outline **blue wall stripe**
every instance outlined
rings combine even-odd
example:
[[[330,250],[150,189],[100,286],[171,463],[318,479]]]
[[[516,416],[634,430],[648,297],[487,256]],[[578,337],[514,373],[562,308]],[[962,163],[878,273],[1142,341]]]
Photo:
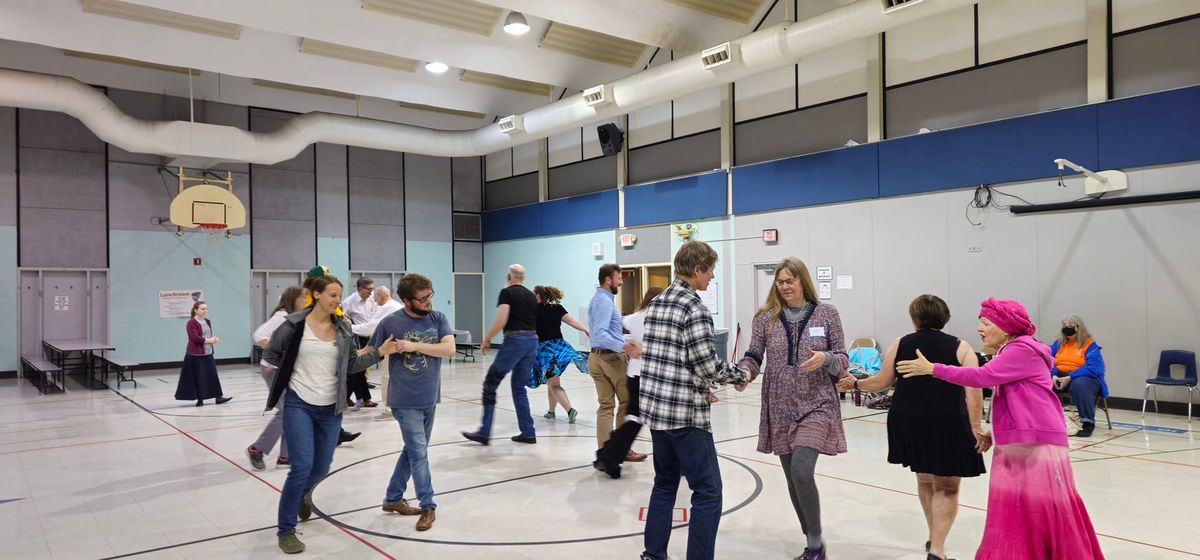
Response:
[[[542,204],[530,204],[498,210],[485,212],[481,216],[481,233],[483,242],[497,241],[540,236],[542,227]]]
[[[726,214],[726,192],[727,176],[723,170],[625,188],[625,225],[630,226],[644,225],[721,216]]]
[[[619,199],[617,190],[613,189],[597,193],[553,200],[540,204],[543,208],[541,235],[554,235],[604,229],[613,229],[619,226],[618,204]]]
[[[1058,172],[1051,160],[1062,157],[1092,169],[1097,168],[1097,107],[1083,106],[885,141],[879,144],[879,195],[883,197],[894,196],[976,185],[1030,180],[1054,176]]]
[[[873,198],[878,197],[878,144],[869,144],[740,167],[733,169],[734,191],[734,214],[748,213],[783,208],[807,206]]]
[[[1200,85],[1176,90],[1107,102],[1099,106],[1099,169],[1109,169],[1200,160]]]

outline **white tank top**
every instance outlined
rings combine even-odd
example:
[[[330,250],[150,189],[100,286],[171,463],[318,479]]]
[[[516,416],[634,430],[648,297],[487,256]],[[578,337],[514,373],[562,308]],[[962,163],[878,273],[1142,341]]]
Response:
[[[289,384],[289,389],[296,393],[303,401],[312,405],[326,406],[336,403],[338,386],[337,365],[338,350],[334,341],[326,341],[319,339],[305,321],[303,334],[293,372]]]

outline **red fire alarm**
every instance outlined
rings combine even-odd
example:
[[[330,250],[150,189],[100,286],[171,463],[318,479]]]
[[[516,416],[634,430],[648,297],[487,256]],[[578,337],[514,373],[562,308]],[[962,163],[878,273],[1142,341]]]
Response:
[[[774,243],[778,242],[778,233],[777,229],[766,229],[762,231],[762,241],[765,243]]]
[[[201,266],[202,264],[202,259],[198,257],[192,259],[192,261],[194,266]]]

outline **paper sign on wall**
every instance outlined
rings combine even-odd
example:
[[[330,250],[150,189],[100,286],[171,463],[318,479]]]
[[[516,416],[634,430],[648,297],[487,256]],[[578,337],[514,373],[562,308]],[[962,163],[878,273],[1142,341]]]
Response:
[[[817,266],[816,269],[816,275],[818,280],[832,280],[832,267],[828,266]]]
[[[838,275],[837,278],[837,289],[842,290],[846,290],[853,289],[853,276],[849,275]]]
[[[61,295],[55,295],[54,298],[54,311],[69,311],[69,296]]]
[[[711,314],[715,314],[719,313],[718,299],[717,295],[718,291],[718,283],[715,281],[710,281],[707,291],[697,291],[697,293],[701,298],[702,301],[706,306]]]
[[[194,303],[198,301],[202,301],[204,297],[203,291],[197,290],[170,290],[168,291],[159,291],[159,314],[161,318],[187,318],[191,316],[191,310]]]
[[[819,299],[823,300],[827,300],[831,299],[832,286],[830,282],[818,282],[818,293]]]

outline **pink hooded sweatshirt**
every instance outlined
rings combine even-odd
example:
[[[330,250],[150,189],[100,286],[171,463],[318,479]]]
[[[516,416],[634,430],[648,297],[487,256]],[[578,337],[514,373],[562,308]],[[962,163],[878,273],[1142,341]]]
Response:
[[[1013,339],[1001,348],[992,360],[981,367],[958,367],[935,363],[933,373],[935,377],[963,386],[980,388],[998,386],[993,398],[993,428],[995,443],[999,445],[1025,443],[1067,446],[1067,438],[1061,403],[1052,390],[1052,381],[1047,374],[1054,365],[1048,347],[1028,335]]]

